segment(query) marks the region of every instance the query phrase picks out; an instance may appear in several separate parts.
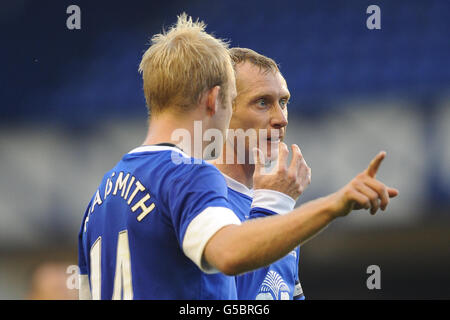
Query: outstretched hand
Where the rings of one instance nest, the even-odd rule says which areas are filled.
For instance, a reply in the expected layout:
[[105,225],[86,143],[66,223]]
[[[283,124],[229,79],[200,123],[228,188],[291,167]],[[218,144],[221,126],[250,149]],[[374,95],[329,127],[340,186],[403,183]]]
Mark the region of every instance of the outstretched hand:
[[366,209],[370,209],[370,213],[373,215],[380,209],[384,211],[389,203],[390,199],[398,195],[398,190],[387,186],[376,179],[376,175],[381,164],[386,155],[386,152],[382,151],[374,157],[367,168],[359,174],[345,186],[333,195],[337,206],[335,211],[339,217],[346,215],[353,210]]

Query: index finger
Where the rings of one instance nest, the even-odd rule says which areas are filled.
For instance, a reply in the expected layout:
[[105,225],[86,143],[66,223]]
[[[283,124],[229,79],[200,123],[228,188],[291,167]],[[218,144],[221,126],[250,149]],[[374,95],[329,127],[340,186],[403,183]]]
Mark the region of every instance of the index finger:
[[289,151],[286,144],[283,142],[279,142],[278,161],[278,168],[284,170],[288,169],[287,168],[287,158],[289,154]]
[[366,173],[371,177],[375,178],[376,175],[380,165],[382,161],[385,157],[386,156],[386,152],[385,151],[381,151],[377,156],[375,156],[371,162],[366,170]]
[[301,161],[302,163],[303,157],[300,148],[295,144],[294,144],[290,147],[292,148],[293,154],[290,166],[289,165],[289,170],[291,170],[295,172],[297,177],[297,173],[300,167]]

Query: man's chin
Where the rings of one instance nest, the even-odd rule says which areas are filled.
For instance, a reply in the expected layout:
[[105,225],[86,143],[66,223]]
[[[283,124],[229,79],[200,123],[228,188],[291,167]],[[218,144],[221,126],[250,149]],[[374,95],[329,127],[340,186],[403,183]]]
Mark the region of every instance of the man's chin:
[[[278,143],[269,143],[266,149],[260,149],[261,151],[260,155],[263,157],[262,160],[266,167],[267,166],[272,162],[277,160],[278,156]],[[250,163],[253,164],[255,163],[251,154],[250,157]]]

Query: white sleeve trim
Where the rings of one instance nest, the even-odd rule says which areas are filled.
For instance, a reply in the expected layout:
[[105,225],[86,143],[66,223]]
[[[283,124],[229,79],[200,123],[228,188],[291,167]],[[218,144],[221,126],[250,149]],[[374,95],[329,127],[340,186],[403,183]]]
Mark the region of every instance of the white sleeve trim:
[[80,274],[79,277],[79,300],[92,300],[91,292],[90,290],[89,279],[87,274]]
[[253,195],[253,200],[251,208],[258,207],[276,212],[278,214],[285,214],[293,210],[296,203],[294,199],[287,195],[283,193],[274,190],[266,189],[255,189]]
[[224,207],[208,207],[199,214],[191,221],[186,230],[182,245],[184,254],[188,257],[205,273],[218,273],[219,271],[205,262],[203,259],[203,252],[207,242],[217,231],[227,225],[234,224],[240,226],[241,222],[234,212],[228,208]]

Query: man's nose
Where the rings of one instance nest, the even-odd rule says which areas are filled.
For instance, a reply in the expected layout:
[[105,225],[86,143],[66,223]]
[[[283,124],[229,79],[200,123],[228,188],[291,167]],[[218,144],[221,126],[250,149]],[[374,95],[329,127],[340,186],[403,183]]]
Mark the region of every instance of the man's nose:
[[288,122],[287,115],[287,110],[283,109],[278,105],[275,109],[273,115],[272,113],[271,123],[272,127],[279,129],[287,126]]

